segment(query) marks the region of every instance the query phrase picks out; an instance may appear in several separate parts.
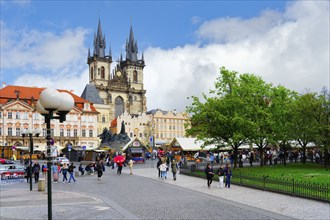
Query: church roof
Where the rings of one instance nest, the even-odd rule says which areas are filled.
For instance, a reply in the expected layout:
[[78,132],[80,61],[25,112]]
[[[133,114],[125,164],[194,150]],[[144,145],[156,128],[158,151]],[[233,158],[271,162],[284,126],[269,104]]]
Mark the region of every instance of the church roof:
[[[45,88],[33,87],[17,86],[9,85],[5,87],[0,89],[0,104],[5,104],[11,101],[18,99],[26,101],[27,104],[31,106],[33,102],[35,104],[39,98],[40,94]],[[76,107],[81,110],[84,108],[84,103],[88,103],[90,101],[85,100],[85,99],[78,96],[71,92],[70,91],[57,89],[60,92],[66,92],[70,94],[73,98],[75,103],[75,107]],[[93,105],[91,105],[91,111],[93,112],[97,112]]]
[[85,99],[95,104],[104,104],[103,100],[101,99],[97,90],[95,86],[96,85],[91,84],[87,84],[81,96],[81,98]]

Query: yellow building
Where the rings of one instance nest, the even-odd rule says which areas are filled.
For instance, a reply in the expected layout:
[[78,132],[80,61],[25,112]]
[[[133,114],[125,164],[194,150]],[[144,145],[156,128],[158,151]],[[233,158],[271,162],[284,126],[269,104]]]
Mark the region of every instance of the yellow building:
[[152,129],[152,134],[154,134],[155,140],[155,145],[162,144],[168,145],[173,139],[174,138],[178,138],[185,137],[185,125],[187,122],[189,118],[187,113],[186,112],[166,111],[160,109],[156,109],[147,112],[147,115],[150,115],[152,119],[151,122],[152,126],[151,131]]

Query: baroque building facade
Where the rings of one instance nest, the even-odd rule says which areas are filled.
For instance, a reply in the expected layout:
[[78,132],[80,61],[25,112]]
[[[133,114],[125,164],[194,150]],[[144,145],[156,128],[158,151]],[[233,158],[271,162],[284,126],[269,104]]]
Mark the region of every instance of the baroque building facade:
[[83,98],[95,104],[96,109],[100,112],[98,119],[98,133],[102,132],[103,128],[109,128],[111,121],[126,112],[132,115],[139,115],[147,110],[146,90],[144,88],[143,77],[143,71],[145,64],[143,54],[139,60],[138,55],[138,47],[137,42],[134,37],[132,26],[131,26],[128,40],[126,40],[126,55],[124,60],[122,54],[114,68],[111,67],[113,60],[110,46],[107,55],[106,52],[106,41],[102,29],[100,19],[99,21],[97,31],[94,36],[93,49],[93,53],[89,50],[88,52],[87,63],[89,67],[89,84],[87,84],[81,96]]
[[[45,152],[47,143],[45,138],[46,136],[46,126],[44,117],[36,111],[36,104],[39,98],[40,93],[45,88],[15,86],[10,86],[10,85],[0,89],[0,146],[29,146],[29,138],[22,138],[22,129],[41,129],[41,134],[37,137],[33,137],[35,149]],[[66,116],[66,121],[62,123],[57,120],[51,120],[51,136],[55,142],[56,146],[64,147],[69,145],[76,146],[86,146],[86,149],[93,149],[98,147],[99,143],[99,139],[97,136],[97,119],[98,113],[92,103],[66,90],[58,90],[61,92],[68,92],[73,98],[75,103],[73,108]]]

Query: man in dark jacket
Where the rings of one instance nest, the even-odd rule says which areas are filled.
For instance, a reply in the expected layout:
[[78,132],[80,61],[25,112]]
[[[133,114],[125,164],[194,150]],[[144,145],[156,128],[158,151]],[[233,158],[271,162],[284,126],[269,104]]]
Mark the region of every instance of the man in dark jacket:
[[35,182],[36,184],[38,182],[39,178],[40,166],[37,161],[36,161],[33,166],[33,170],[32,168],[34,174]]

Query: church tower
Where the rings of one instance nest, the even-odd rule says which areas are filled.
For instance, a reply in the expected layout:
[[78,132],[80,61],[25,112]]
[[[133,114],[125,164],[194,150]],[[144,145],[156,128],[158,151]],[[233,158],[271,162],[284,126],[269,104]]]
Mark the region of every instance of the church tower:
[[110,48],[109,50],[109,54],[105,56],[105,50],[106,46],[105,37],[102,33],[101,23],[99,22],[97,32],[94,37],[94,49],[92,57],[89,50],[87,62],[89,66],[89,92],[93,90],[99,94],[95,94],[88,94],[88,86],[86,86],[83,96],[88,100],[88,96],[92,97],[96,100],[95,96],[97,95],[98,102],[108,106],[110,119],[114,119],[126,112],[132,115],[138,115],[146,111],[146,90],[144,89],[143,78],[143,71],[145,64],[143,53],[140,59],[138,57],[138,45],[136,39],[135,41],[132,25],[130,29],[129,37],[126,41],[126,55],[124,60],[122,54],[111,72],[112,57]]
[[89,66],[89,83],[95,86],[99,92],[100,97],[105,100],[107,99],[107,87],[109,86],[110,74],[112,60],[111,49],[109,49],[109,54],[107,55],[105,54],[106,44],[105,36],[103,34],[100,20],[99,20],[97,33],[94,34],[94,40],[93,44],[94,46],[93,55],[90,54],[90,48],[88,51],[88,55],[87,62]]

